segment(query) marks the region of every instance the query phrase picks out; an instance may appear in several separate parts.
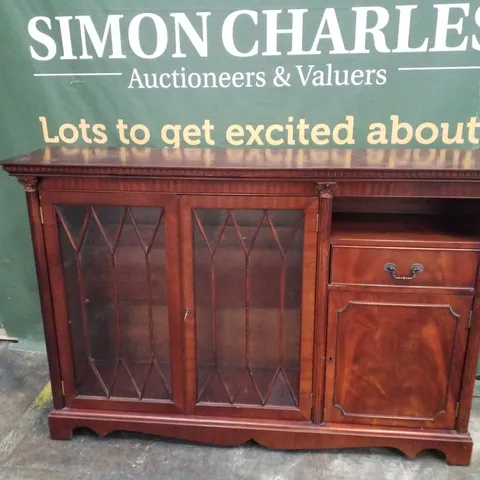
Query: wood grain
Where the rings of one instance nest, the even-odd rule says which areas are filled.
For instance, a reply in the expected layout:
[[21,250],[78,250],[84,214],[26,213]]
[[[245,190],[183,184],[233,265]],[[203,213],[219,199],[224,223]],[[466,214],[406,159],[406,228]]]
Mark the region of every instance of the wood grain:
[[75,410],[56,410],[49,415],[49,425],[52,438],[62,440],[71,439],[73,430],[78,427],[89,428],[102,437],[117,430],[123,430],[155,434],[196,442],[222,446],[233,446],[242,444],[252,440],[268,448],[295,450],[308,450],[361,447],[386,447],[398,449],[410,458],[415,458],[422,450],[437,450],[443,453],[449,465],[466,466],[470,464],[473,444],[470,435],[441,430],[426,430],[399,428],[376,428],[347,425],[330,425],[314,426],[301,422],[292,422],[273,420],[256,420],[249,418],[231,419],[188,416],[172,416],[129,414],[114,412]]
[[469,316],[473,297],[364,294],[359,292],[330,293],[327,358],[326,421],[391,426],[413,426],[435,428],[454,428],[466,345]]
[[[407,287],[432,287],[473,288],[475,283],[478,259],[478,252],[466,250],[426,249],[391,247],[359,247],[333,246],[332,251],[330,283],[335,284],[351,284],[395,286],[400,288]],[[385,265],[390,263],[396,265],[396,276],[411,278],[409,279],[396,279],[389,271],[385,271]],[[412,273],[412,267],[416,264],[421,264],[424,270],[411,279]]]
[[[26,190],[55,404],[49,420],[52,439],[70,439],[74,428],[87,426],[102,436],[119,429],[150,433],[219,445],[236,445],[252,440],[271,448],[312,449],[351,447],[394,447],[412,458],[425,449],[441,450],[450,464],[469,465],[473,444],[467,432],[480,338],[479,265],[480,151],[450,150],[272,150],[79,148],[47,148],[3,162],[3,169],[17,177]],[[395,280],[384,268],[385,263],[395,263],[398,276],[408,276],[413,262],[425,267],[413,280]],[[159,227],[155,243],[145,241],[145,233]],[[156,371],[154,386],[147,387],[148,369]],[[300,213],[301,229],[291,218]]]

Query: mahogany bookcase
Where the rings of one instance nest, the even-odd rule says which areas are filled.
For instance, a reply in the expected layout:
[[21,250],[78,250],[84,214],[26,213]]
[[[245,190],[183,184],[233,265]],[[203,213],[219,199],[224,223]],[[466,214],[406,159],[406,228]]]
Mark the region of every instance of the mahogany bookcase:
[[50,366],[54,408],[48,419],[53,439],[70,439],[75,428],[88,427],[102,436],[116,430],[131,430],[220,445],[236,445],[251,440],[272,448],[309,449],[376,446],[397,448],[412,458],[425,449],[442,450],[449,464],[468,465],[473,445],[468,429],[480,335],[479,269],[480,153],[471,151],[427,150],[170,150],[107,148],[90,149],[57,147],[44,149],[3,162],[3,168],[25,185]]

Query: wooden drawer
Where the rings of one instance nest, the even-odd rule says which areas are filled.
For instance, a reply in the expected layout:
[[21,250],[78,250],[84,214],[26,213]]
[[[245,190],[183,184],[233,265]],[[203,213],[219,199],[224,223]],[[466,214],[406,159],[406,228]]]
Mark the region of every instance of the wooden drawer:
[[[335,284],[352,284],[398,286],[448,287],[453,288],[471,288],[475,287],[475,281],[477,268],[478,252],[467,250],[401,248],[333,246],[332,250],[330,283]],[[414,265],[421,265],[424,269],[416,273],[415,278],[394,278],[396,277],[413,277],[412,271]],[[385,266],[390,263],[389,269]]]

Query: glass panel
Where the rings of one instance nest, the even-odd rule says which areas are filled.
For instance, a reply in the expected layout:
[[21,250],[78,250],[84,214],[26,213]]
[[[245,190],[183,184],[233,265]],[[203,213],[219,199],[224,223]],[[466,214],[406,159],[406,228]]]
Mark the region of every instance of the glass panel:
[[197,390],[199,402],[291,407],[298,406],[299,387],[303,233],[304,211],[280,210],[223,210],[195,209],[193,213],[197,359]]
[[164,213],[162,208],[135,208],[115,206],[82,206],[60,205],[57,209],[69,319],[73,350],[77,395],[129,398],[171,400],[170,365],[165,248]]

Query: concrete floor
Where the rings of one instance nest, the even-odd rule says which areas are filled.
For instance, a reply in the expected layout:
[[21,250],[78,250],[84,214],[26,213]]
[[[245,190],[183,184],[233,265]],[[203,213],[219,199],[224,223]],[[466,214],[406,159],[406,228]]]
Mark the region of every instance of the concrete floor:
[[87,431],[76,434],[71,442],[53,441],[49,439],[47,421],[50,399],[48,388],[44,389],[48,379],[45,354],[13,350],[0,346],[0,479],[23,480],[159,479],[180,480],[206,479],[210,480],[245,479],[265,480],[356,479],[381,480],[432,479],[480,479],[480,399],[475,400],[470,430],[476,443],[472,465],[468,467],[447,467],[441,454],[426,451],[411,461],[395,450],[382,449],[340,450],[316,452],[285,452],[268,450],[254,444],[233,448],[219,448],[163,439],[159,437],[121,433],[100,439]]

